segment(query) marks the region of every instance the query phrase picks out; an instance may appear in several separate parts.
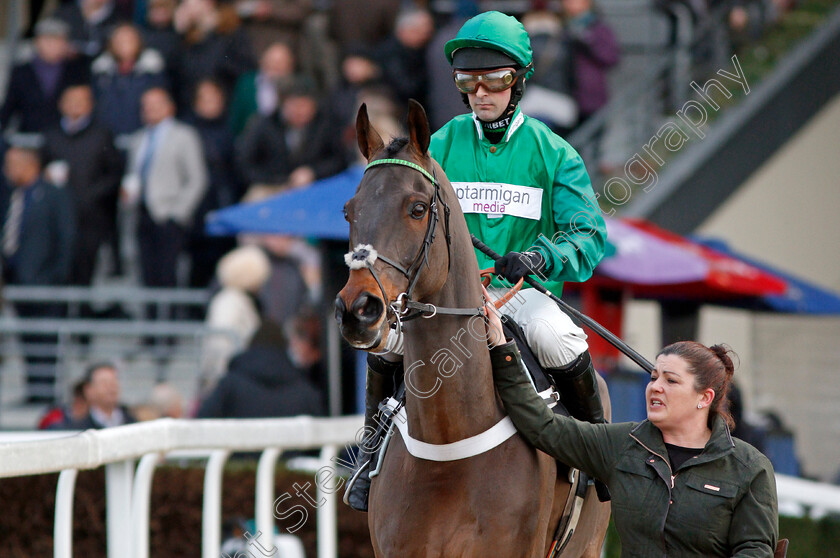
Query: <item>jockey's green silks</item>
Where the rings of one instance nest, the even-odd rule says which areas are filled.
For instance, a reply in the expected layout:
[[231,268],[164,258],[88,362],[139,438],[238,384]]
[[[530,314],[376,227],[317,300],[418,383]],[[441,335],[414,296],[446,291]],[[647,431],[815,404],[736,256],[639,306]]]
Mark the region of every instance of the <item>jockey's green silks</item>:
[[[517,108],[502,140],[494,144],[486,138],[480,122],[470,113],[456,117],[431,136],[430,153],[442,166],[458,195],[470,231],[500,254],[537,248],[549,259],[543,284],[559,296],[564,281],[586,281],[604,254],[606,229],[583,161],[573,148],[539,121],[526,116]],[[476,252],[480,268],[493,267],[493,261],[480,252]]]

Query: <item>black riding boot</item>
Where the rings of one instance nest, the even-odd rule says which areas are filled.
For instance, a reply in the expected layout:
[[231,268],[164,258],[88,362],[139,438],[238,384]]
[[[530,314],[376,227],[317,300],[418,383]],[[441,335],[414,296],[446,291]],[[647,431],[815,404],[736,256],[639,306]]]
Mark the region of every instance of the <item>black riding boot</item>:
[[577,419],[593,423],[606,423],[596,377],[597,373],[592,365],[590,354],[587,350],[568,366],[561,368],[550,368],[546,369],[555,383],[564,404],[571,415]]
[[358,463],[352,482],[347,489],[347,502],[354,510],[366,512],[368,508],[368,498],[371,481],[369,475],[373,464],[369,463],[382,440],[372,438],[378,434],[381,420],[377,421],[376,416],[379,411],[379,404],[394,391],[394,379],[396,374],[402,370],[402,362],[390,362],[379,356],[370,353],[367,358],[368,365],[366,379],[364,432],[365,436],[363,443],[359,446]]

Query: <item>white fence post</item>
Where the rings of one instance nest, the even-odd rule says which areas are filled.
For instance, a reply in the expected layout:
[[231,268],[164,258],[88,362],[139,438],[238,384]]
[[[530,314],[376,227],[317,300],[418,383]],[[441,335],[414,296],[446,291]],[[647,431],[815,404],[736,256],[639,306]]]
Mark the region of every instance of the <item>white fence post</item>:
[[226,450],[216,450],[211,453],[205,471],[202,522],[202,558],[219,558],[221,543],[221,506],[222,476],[225,463],[230,453]]
[[132,459],[105,465],[106,481],[107,550],[107,558],[124,558],[130,555],[130,543],[131,499],[134,463]]
[[261,454],[258,464],[256,480],[255,509],[256,528],[257,532],[254,536],[260,535],[257,540],[262,547],[271,550],[274,546],[274,518],[273,514],[274,506],[274,474],[277,460],[281,452],[280,448],[268,448]]
[[54,541],[54,558],[72,558],[72,543],[73,507],[75,483],[78,471],[74,469],[62,470],[59,476],[56,493],[55,508]]
[[159,453],[150,453],[142,456],[135,473],[131,503],[131,536],[130,540],[131,550],[130,556],[137,558],[149,558],[149,516],[152,479],[157,464],[161,457]]
[[[337,541],[337,505],[338,497],[335,490],[328,492],[324,491],[319,474],[322,469],[315,473],[316,495],[316,501],[320,502],[322,497],[327,501],[317,509],[317,558],[338,558]],[[322,464],[327,464],[327,471],[332,471],[328,464],[332,463],[332,459],[337,455],[337,445],[328,445],[323,447],[320,456]]]

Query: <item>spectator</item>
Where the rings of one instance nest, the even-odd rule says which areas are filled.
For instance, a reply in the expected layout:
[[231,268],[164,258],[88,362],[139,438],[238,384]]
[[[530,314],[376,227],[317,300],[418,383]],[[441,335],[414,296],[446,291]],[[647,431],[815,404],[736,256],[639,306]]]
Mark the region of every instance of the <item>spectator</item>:
[[734,426],[732,429],[732,435],[746,442],[755,447],[761,452],[765,452],[765,436],[766,432],[761,428],[749,422],[745,415],[742,394],[737,385],[733,382],[728,393],[728,409],[734,421]]
[[97,114],[101,124],[109,128],[115,137],[130,134],[138,130],[142,125],[140,106],[140,98],[146,90],[155,87],[165,87],[166,83],[164,58],[156,51],[144,48],[139,30],[131,24],[122,24],[114,28],[108,43],[108,50],[96,59],[92,65],[93,82],[97,101]]
[[292,46],[295,53],[300,52],[301,44],[301,30],[306,20],[313,12],[311,0],[236,0],[236,11],[242,20],[244,29],[253,47],[255,52],[262,52],[272,44],[279,40]]
[[220,260],[217,269],[217,276],[222,288],[211,300],[207,311],[206,324],[208,328],[225,332],[206,336],[203,344],[201,360],[202,391],[207,392],[224,372],[232,355],[242,347],[247,346],[262,321],[261,305],[256,296],[268,278],[270,271],[269,261],[265,253],[257,246],[245,246],[233,250]]
[[562,0],[563,15],[566,19],[565,35],[569,41],[572,60],[572,91],[578,106],[579,116],[578,125],[582,124],[608,102],[607,70],[618,63],[620,54],[614,34],[608,25],[604,22],[593,8],[591,0]]
[[331,3],[328,15],[328,36],[335,41],[339,50],[344,53],[349,48],[361,45],[369,47],[374,47],[382,42],[392,33],[401,4],[401,0],[344,0]]
[[148,404],[154,412],[157,418],[172,418],[176,419],[183,418],[184,414],[183,409],[183,399],[181,395],[174,385],[168,382],[157,383],[153,388],[151,396]]
[[89,406],[85,398],[84,393],[85,384],[84,380],[80,380],[73,385],[70,405],[55,407],[47,411],[40,419],[38,425],[38,430],[63,430],[71,428],[73,424],[83,420],[89,412]]
[[104,362],[92,365],[87,369],[84,380],[85,384],[84,393],[90,408],[88,414],[81,420],[73,423],[73,429],[99,429],[124,425],[136,422],[135,418],[125,405],[120,404],[121,390],[117,368],[111,363]]
[[115,10],[115,4],[113,0],[79,0],[63,3],[59,6],[54,15],[69,26],[69,37],[74,52],[90,59],[97,57],[104,49],[106,40],[112,28],[118,21],[119,17]]
[[293,364],[305,374],[323,393],[328,390],[326,372],[323,366],[322,335],[322,322],[312,308],[303,308],[291,321],[288,329],[289,349],[288,354]]
[[449,21],[437,30],[426,49],[426,65],[430,76],[428,94],[428,104],[425,108],[429,117],[432,132],[437,130],[452,118],[467,111],[466,107],[457,91],[452,90],[452,69],[447,60],[439,55],[444,49],[445,43],[454,38],[461,27],[466,21],[479,13],[478,7],[475,0],[457,0],[455,9]]
[[68,27],[64,22],[54,19],[42,20],[36,27],[35,56],[31,61],[18,65],[12,70],[5,100],[0,110],[0,129],[8,132],[14,119],[18,120],[17,131],[23,133],[39,133],[59,124],[60,116],[58,108],[58,100],[61,92],[68,84],[88,82],[89,78],[88,70],[81,61],[69,59]]
[[404,107],[411,97],[425,106],[427,102],[428,86],[428,71],[426,65],[426,46],[432,37],[434,30],[434,23],[431,15],[428,11],[419,9],[410,9],[402,12],[397,18],[393,35],[386,40],[380,49],[383,72],[386,81],[391,84],[398,98],[398,104]]
[[299,81],[283,93],[283,98],[280,109],[272,115],[253,119],[238,140],[237,149],[237,162],[240,172],[250,185],[266,185],[272,188],[299,187],[307,185],[313,181],[333,175],[344,169],[347,165],[341,138],[332,127],[328,115],[320,106],[313,88],[306,81]]
[[308,304],[318,304],[321,294],[321,260],[319,251],[300,238],[283,235],[263,235],[253,238],[254,242],[263,247],[268,254],[271,268],[270,276],[261,290],[259,296],[264,315],[277,323],[285,324]]
[[[41,176],[41,158],[37,151],[12,145],[6,152],[4,159],[4,180],[0,187],[0,215],[5,216],[2,231],[2,269],[4,283],[8,285],[63,285],[68,283],[74,250],[75,220],[72,203],[66,192],[44,181]],[[56,347],[57,337],[52,334],[26,334],[21,336],[22,343],[28,347],[26,358],[27,372],[27,402],[54,402],[53,388],[55,379]],[[15,308],[19,317],[26,318],[61,317],[63,309],[59,305],[35,303],[18,303]]]
[[183,46],[181,37],[175,29],[173,22],[176,5],[175,0],[150,0],[147,7],[145,25],[142,29],[143,41],[147,48],[157,51],[163,57],[170,84],[175,82],[173,73],[178,64]]
[[52,183],[68,192],[74,207],[77,225],[76,248],[69,283],[77,285],[91,285],[99,248],[105,241],[117,239],[116,217],[117,198],[122,170],[122,162],[113,144],[113,138],[110,132],[93,119],[94,102],[90,85],[78,85],[66,89],[61,97],[60,106],[62,117],[60,126],[48,131],[45,136],[44,161],[48,163],[45,174]]
[[283,338],[282,328],[270,321],[265,321],[254,336],[247,350],[236,355],[230,362],[227,373],[201,405],[197,413],[197,418],[262,418],[305,415],[322,415],[324,411],[323,395],[289,359]]
[[176,98],[180,112],[188,112],[191,106],[197,84],[204,78],[214,78],[222,84],[227,95],[231,93],[238,78],[244,73],[255,67],[251,46],[246,36],[239,26],[239,21],[232,7],[228,5],[217,5],[216,0],[184,0],[177,8],[175,14],[175,29],[184,36],[184,47],[177,68]]
[[547,8],[547,1],[532,2],[533,9],[523,17],[522,22],[531,39],[535,68],[535,72],[531,79],[520,103],[524,111],[547,124],[556,133],[564,137],[574,128],[578,121],[578,108],[573,96],[573,72],[570,45],[563,33],[563,26],[559,15]]
[[263,53],[260,59],[258,71],[248,72],[242,75],[237,82],[230,108],[231,126],[234,134],[238,135],[243,131],[251,116],[257,113],[262,116],[270,115],[277,110],[279,103],[279,95],[280,89],[289,87],[293,81],[295,70],[295,58],[292,50],[287,43],[277,42],[269,46]]
[[220,84],[210,79],[200,82],[197,89],[193,113],[196,115],[189,121],[195,128],[201,139],[209,177],[208,189],[197,209],[189,240],[189,250],[192,262],[189,285],[193,287],[202,288],[207,286],[213,277],[219,259],[237,245],[233,237],[208,236],[204,230],[205,216],[211,211],[229,206],[239,201],[245,192],[235,170],[233,147],[233,136],[230,130],[225,109],[225,94]]
[[355,116],[360,105],[359,98],[366,90],[385,88],[382,76],[382,69],[371,49],[360,44],[357,44],[345,50],[340,69],[340,84],[330,95],[328,103],[333,121],[333,127],[337,130],[342,130],[342,135],[347,135],[347,139],[355,143]]
[[174,101],[164,89],[154,88],[145,92],[141,98],[142,116],[146,127],[134,135],[129,153],[129,178],[123,182],[123,191],[127,201],[137,203],[139,207],[138,228],[137,232],[142,284],[148,287],[175,287],[177,283],[176,271],[178,258],[186,244],[188,230],[192,225],[194,213],[206,191],[208,178],[200,139],[193,128],[176,120]]

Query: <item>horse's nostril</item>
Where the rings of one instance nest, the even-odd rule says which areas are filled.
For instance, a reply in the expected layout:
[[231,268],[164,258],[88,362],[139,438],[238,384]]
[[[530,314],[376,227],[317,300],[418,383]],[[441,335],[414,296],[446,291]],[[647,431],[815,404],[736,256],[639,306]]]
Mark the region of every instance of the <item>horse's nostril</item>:
[[352,314],[361,324],[370,324],[376,322],[380,317],[384,309],[384,304],[379,298],[364,292],[353,303],[351,309]]
[[342,323],[342,319],[343,315],[347,310],[345,302],[339,294],[336,298],[334,305],[335,305],[335,318],[339,324]]

